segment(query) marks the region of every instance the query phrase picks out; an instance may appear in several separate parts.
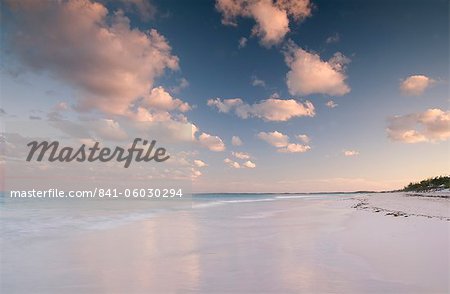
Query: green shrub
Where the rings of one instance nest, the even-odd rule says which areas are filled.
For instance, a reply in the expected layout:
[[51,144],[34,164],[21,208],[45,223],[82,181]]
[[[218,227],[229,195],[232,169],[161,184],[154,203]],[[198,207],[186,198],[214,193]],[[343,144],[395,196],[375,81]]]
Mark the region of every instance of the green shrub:
[[403,191],[424,191],[438,189],[449,189],[450,187],[450,176],[438,176],[436,177],[427,179],[417,183],[410,183],[405,187],[404,187]]

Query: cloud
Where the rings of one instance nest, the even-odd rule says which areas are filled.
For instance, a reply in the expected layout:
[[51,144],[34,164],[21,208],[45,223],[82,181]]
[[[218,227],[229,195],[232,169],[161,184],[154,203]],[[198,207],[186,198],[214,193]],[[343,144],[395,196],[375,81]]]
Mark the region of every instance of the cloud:
[[[124,9],[125,11],[130,12],[134,12],[138,14],[142,21],[148,21],[154,19],[157,11],[157,8],[152,4],[150,0],[109,0],[110,1],[115,3],[116,4],[123,4],[120,7]],[[103,0],[99,2],[108,2],[108,1],[108,0]]]
[[311,147],[307,145],[297,144],[290,143],[284,147],[277,149],[278,152],[285,153],[303,153],[308,151],[311,150]]
[[292,42],[286,48],[285,53],[285,61],[291,70],[286,74],[287,84],[290,94],[295,95],[305,95],[317,93],[339,96],[345,95],[350,92],[350,88],[346,83],[347,76],[345,75],[346,66],[351,60],[340,53],[335,53],[333,57],[327,61],[323,61],[318,54],[308,52],[297,46]]
[[251,158],[250,154],[242,152],[232,152],[232,156],[234,156],[236,158],[245,161],[242,163],[240,163],[229,158],[227,158],[223,161],[229,166],[235,168],[255,168],[256,166],[257,165],[253,162],[249,160]]
[[99,137],[106,140],[112,140],[119,141],[127,139],[128,137],[127,133],[120,127],[119,123],[113,120],[109,119],[101,119],[97,121],[96,121],[91,124],[92,129],[98,137]]
[[254,19],[256,23],[252,30],[252,34],[259,37],[262,45],[269,47],[281,42],[289,31],[289,15],[296,21],[300,21],[311,15],[311,5],[309,0],[279,0],[275,1],[271,0],[216,0],[216,9],[222,13],[222,23],[225,25],[237,26],[237,17],[244,17]]
[[186,88],[190,85],[187,79],[183,78],[181,78],[178,85],[172,88],[171,89],[172,92],[176,94],[180,92],[185,88]]
[[265,81],[257,78],[256,76],[252,76],[251,79],[251,84],[256,87],[257,86],[265,87],[266,85]]
[[262,132],[258,133],[257,137],[260,139],[265,141],[271,145],[275,147],[283,147],[287,146],[289,141],[289,137],[286,135],[280,132],[276,131],[272,132]]
[[237,136],[233,136],[231,142],[233,146],[241,146],[243,143],[241,139],[239,139],[241,138]]
[[313,105],[310,101],[300,102],[293,99],[289,99],[285,100],[281,99],[270,98],[251,105],[245,103],[239,98],[221,100],[220,98],[208,100],[207,104],[210,106],[215,107],[221,112],[227,113],[233,110],[238,117],[246,119],[250,117],[255,117],[270,121],[286,121],[295,117],[308,116],[313,117],[315,114],[315,110]]
[[296,138],[304,143],[308,143],[310,142],[310,138],[305,134],[300,134],[302,135],[297,135]]
[[278,8],[279,7],[274,6],[271,0],[264,0],[262,1],[258,1],[250,6],[250,12],[255,20],[256,24],[252,30],[252,34],[261,38],[261,42],[264,46],[269,47],[282,41],[284,37],[289,31],[289,22],[287,12]]
[[234,108],[236,108],[240,107],[244,104],[242,100],[240,98],[228,99],[224,99],[223,101],[219,98],[215,98],[217,99],[210,99],[207,101],[207,105],[212,107],[216,107],[217,108],[219,112],[227,113]]
[[69,107],[66,102],[59,102],[52,108],[56,111],[65,111],[69,109]]
[[287,11],[288,15],[290,15],[295,21],[299,21],[311,15],[311,11],[312,5],[309,0],[278,0],[277,2],[276,0],[276,5],[283,9]]
[[432,79],[424,75],[412,75],[407,78],[401,82],[400,87],[401,90],[404,95],[415,96],[417,96],[423,94],[425,90],[433,84],[436,82]]
[[247,161],[243,163],[243,166],[249,168],[255,168],[256,166],[256,164],[251,161]]
[[[146,97],[153,85],[155,79],[163,74],[166,69],[178,70],[178,58],[171,54],[171,48],[165,38],[155,30],[144,31],[130,27],[130,21],[121,11],[111,14],[103,4],[85,0],[49,1],[7,0],[11,15],[12,25],[8,36],[11,40],[12,50],[27,67],[38,72],[47,72],[53,77],[71,85],[81,94],[77,109],[82,110],[98,109],[106,113],[122,115],[127,113],[131,104],[135,102],[141,97]],[[137,3],[141,1],[129,1]]]
[[202,174],[200,171],[194,168],[191,169],[192,174],[193,175],[191,175],[193,179],[194,179],[201,176]]
[[338,104],[337,104],[332,100],[328,100],[330,101],[327,101],[325,105],[329,108],[334,108],[338,106]]
[[224,161],[224,163],[225,163],[229,166],[233,168],[237,168],[235,169],[241,168],[240,164],[239,163],[232,160],[228,158],[227,157]]
[[162,123],[148,122],[150,121],[140,122],[132,121],[118,117],[117,119],[87,119],[75,120],[64,119],[48,120],[49,126],[53,127],[59,130],[73,138],[82,139],[97,139],[117,141],[127,140],[130,138],[144,138],[150,134],[155,138],[163,138],[166,143],[176,142],[178,144],[187,143],[183,146],[189,146],[197,141],[192,131],[195,126],[188,122],[174,121],[170,121]]
[[170,113],[166,111],[154,111],[150,112],[147,108],[139,106],[135,110],[127,112],[127,117],[132,120],[134,121],[141,122],[166,122],[168,123],[172,121],[172,117]]
[[202,133],[199,137],[198,140],[199,144],[204,147],[208,148],[209,150],[218,152],[226,150],[225,149],[225,145],[220,137],[211,135],[206,133]]
[[252,169],[256,167],[256,164],[249,160],[241,164],[228,158],[227,157],[224,161],[224,163],[228,165],[228,166],[236,169],[243,168],[248,168]]
[[[57,118],[48,120],[48,125],[59,130],[73,139],[77,139],[79,141],[85,140],[89,141],[98,140],[119,141],[128,140],[130,129],[123,127],[123,121],[121,122],[111,119],[102,119],[80,120],[76,121],[65,119]],[[136,134],[132,134],[136,137],[140,137]]]
[[181,122],[182,123],[187,124],[188,120],[182,113],[191,110],[191,106],[187,103],[179,99],[173,97],[162,87],[156,87],[151,90],[149,94],[135,103],[134,108],[127,111],[126,116],[133,121],[148,122],[163,122],[168,125],[173,125]]
[[185,112],[191,109],[188,103],[184,102],[179,99],[173,98],[164,88],[160,87],[156,87],[151,90],[149,95],[144,98],[142,105],[151,109],[166,111],[170,111],[177,110],[181,112]]
[[239,40],[238,48],[240,49],[246,47],[248,39],[245,37],[241,37]]
[[[272,132],[261,132],[257,135],[260,139],[265,141],[271,145],[278,148],[276,152],[285,153],[303,153],[311,150],[311,147],[308,145],[289,143],[289,136],[277,131]],[[305,143],[309,142],[309,138],[305,135],[298,135],[297,138]]]
[[196,166],[201,168],[202,167],[206,167],[207,165],[206,163],[201,160],[194,160],[195,167]]
[[237,158],[240,159],[250,159],[251,157],[248,153],[240,152],[232,152],[232,155]]
[[[163,138],[166,143],[172,142],[178,144],[189,144],[186,146],[191,146],[190,144],[195,143],[200,145],[196,136],[197,130],[196,126],[189,122],[184,120],[170,120],[161,122],[145,120],[144,121],[124,119],[119,117],[117,120],[120,124],[125,132],[130,138],[139,137],[144,138],[150,135],[154,138]],[[75,124],[84,129],[88,132],[96,128],[96,120],[90,120],[86,121],[81,121]],[[73,123],[71,121],[65,120],[57,120],[54,125],[58,126],[61,125],[67,128],[66,124],[70,123],[69,128]],[[87,136],[84,135],[77,135],[82,138]],[[120,131],[116,129],[117,134]],[[108,119],[104,120],[108,122]],[[110,130],[114,132],[114,129]],[[94,132],[93,136],[96,136]]]
[[333,34],[335,35],[329,36],[326,40],[326,42],[327,44],[336,43],[340,41],[340,35],[337,33]]
[[61,120],[63,116],[62,117],[62,113],[70,109],[66,102],[58,102],[57,104],[53,106],[47,114],[47,119],[50,120],[54,121]]
[[343,152],[344,156],[349,157],[355,156],[359,155],[359,152],[355,150],[344,150]]
[[429,109],[423,112],[410,114],[399,116],[395,116],[387,120],[389,124],[387,130],[388,137],[392,140],[407,143],[432,142],[449,140],[450,136],[450,111],[444,111],[440,109]]

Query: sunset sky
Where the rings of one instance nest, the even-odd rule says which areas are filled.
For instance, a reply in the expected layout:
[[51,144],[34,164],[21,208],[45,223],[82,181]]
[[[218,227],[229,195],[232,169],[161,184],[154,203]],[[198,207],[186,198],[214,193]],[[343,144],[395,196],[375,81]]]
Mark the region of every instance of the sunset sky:
[[54,1],[2,0],[1,31],[1,115],[6,127],[16,121],[95,121],[97,128],[86,136],[78,132],[80,140],[102,139],[130,143],[132,139],[119,136],[122,124],[131,121],[163,123],[177,135],[192,130],[192,151],[187,159],[192,166],[194,192],[297,192],[399,189],[411,181],[450,173],[449,49],[448,0],[401,1],[245,0],[190,1],[124,0],[98,1],[80,0]]

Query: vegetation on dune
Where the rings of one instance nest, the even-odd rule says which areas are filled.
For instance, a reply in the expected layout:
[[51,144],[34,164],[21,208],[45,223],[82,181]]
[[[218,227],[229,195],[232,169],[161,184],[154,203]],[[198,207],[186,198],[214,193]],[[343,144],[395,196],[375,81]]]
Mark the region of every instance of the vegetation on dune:
[[440,189],[450,189],[450,176],[439,176],[437,177],[431,178],[415,183],[410,183],[405,187],[404,187],[403,191],[426,191]]

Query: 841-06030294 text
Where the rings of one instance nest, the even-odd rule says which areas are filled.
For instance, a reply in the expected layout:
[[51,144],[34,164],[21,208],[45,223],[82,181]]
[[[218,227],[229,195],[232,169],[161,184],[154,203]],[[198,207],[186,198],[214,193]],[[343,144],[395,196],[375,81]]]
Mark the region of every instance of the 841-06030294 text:
[[13,198],[183,198],[183,192],[181,188],[155,188],[157,189],[149,188],[128,188],[124,189],[110,188],[95,188],[90,190],[74,190],[66,191],[58,189],[36,190],[37,189],[27,190],[14,190],[10,191],[10,197]]

